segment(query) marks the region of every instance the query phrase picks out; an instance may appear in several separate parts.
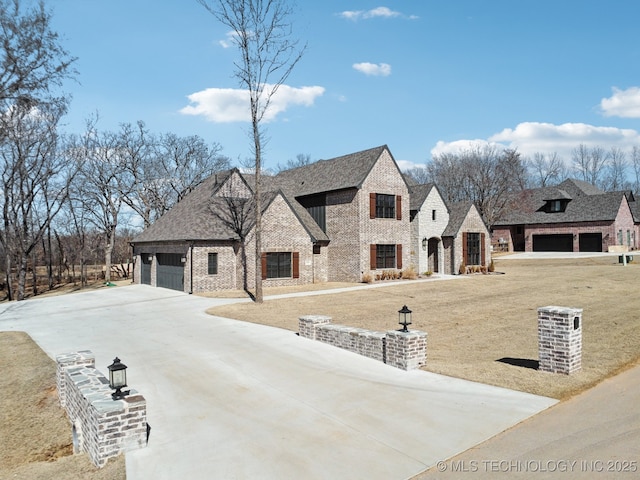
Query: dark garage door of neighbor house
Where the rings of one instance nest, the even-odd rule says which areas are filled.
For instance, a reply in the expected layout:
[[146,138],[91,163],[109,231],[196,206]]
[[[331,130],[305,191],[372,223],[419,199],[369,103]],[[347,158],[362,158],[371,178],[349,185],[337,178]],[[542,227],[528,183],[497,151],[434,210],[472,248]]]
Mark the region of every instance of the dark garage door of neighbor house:
[[580,233],[579,236],[579,252],[602,252],[602,233]]
[[181,260],[182,256],[181,254],[169,253],[157,253],[156,256],[157,261],[156,278],[156,286],[182,291],[184,290],[184,266]]
[[151,264],[150,255],[146,253],[142,253],[141,256],[142,261],[141,264],[141,284],[151,285]]
[[533,251],[548,251],[571,252],[573,251],[573,234],[547,234],[545,235],[533,235]]

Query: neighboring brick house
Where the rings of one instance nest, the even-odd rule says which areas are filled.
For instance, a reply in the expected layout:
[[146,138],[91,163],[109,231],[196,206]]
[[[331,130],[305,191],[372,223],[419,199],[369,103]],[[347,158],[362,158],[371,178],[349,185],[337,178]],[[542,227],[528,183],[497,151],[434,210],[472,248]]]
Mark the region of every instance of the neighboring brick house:
[[[387,146],[375,148],[285,171],[273,177],[263,176],[262,255],[261,268],[264,287],[329,281],[360,281],[364,274],[384,269],[398,271],[409,265],[411,248],[408,186]],[[252,286],[255,273],[252,215],[248,215],[241,235],[229,225],[230,202],[245,214],[252,196],[251,181],[235,169],[209,178],[132,241],[136,259],[135,282],[190,292],[243,288],[243,281]]]
[[495,223],[492,229],[492,242],[495,248],[505,251],[594,251],[598,252],[607,251],[613,247],[624,249],[635,249],[638,245],[637,241],[638,237],[637,225],[630,205],[636,205],[631,192],[605,192],[583,181],[568,179],[557,186],[522,191],[512,202],[514,206],[507,215]]
[[436,273],[455,274],[459,273],[461,264],[469,266],[488,266],[491,260],[490,237],[489,232],[476,207],[471,203],[456,203],[448,207],[435,184],[411,185],[411,210],[412,262],[421,274],[427,271]]

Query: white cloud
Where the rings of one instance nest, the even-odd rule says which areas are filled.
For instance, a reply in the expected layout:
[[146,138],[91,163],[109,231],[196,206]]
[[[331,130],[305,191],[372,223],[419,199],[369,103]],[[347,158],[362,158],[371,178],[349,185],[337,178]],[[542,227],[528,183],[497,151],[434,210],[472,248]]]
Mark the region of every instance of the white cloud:
[[625,90],[621,90],[614,87],[612,96],[608,98],[603,98],[600,103],[601,110],[604,116],[609,117],[614,116],[628,118],[640,118],[640,87],[631,87]]
[[419,18],[417,15],[406,15],[400,12],[392,10],[387,7],[382,6],[369,10],[345,11],[339,13],[338,15],[346,19],[354,21],[361,19],[382,18],[392,18],[396,17],[407,18],[413,20]]
[[234,38],[238,36],[236,31],[230,31],[226,33],[226,38],[218,41],[219,45],[226,49],[231,47],[236,43]]
[[391,65],[384,63],[375,64],[366,62],[352,64],[354,69],[363,73],[366,75],[375,76],[389,76],[391,73]]
[[557,125],[549,123],[525,122],[519,124],[513,129],[507,128],[491,136],[487,139],[465,140],[459,140],[452,142],[439,141],[431,151],[432,156],[442,153],[451,152],[457,152],[467,149],[471,146],[488,144],[501,148],[509,148],[516,149],[524,156],[531,156],[535,153],[556,153],[566,161],[570,161],[572,151],[581,144],[591,147],[597,146],[608,149],[614,146],[623,149],[629,149],[633,146],[640,144],[640,135],[636,130],[611,127],[600,127],[582,123],[568,123]]
[[407,160],[397,160],[396,162],[399,168],[402,172],[405,172],[414,168],[423,168],[425,167],[425,163],[417,163]]
[[[180,113],[187,115],[203,115],[207,120],[217,123],[246,122],[251,121],[248,91],[239,89],[209,88],[192,94],[187,97],[191,104],[181,109]],[[297,88],[286,85],[281,85],[271,100],[270,106],[264,117],[265,123],[274,120],[277,115],[285,111],[289,107],[295,105],[310,106],[314,104],[315,99],[323,95],[325,90],[322,86],[308,86]],[[268,84],[265,88],[271,88]]]
[[499,148],[505,148],[505,146],[484,140],[479,139],[471,140],[464,139],[462,140],[458,140],[451,142],[438,141],[435,146],[430,152],[432,156],[447,153],[457,153],[480,147],[489,146],[495,146]]

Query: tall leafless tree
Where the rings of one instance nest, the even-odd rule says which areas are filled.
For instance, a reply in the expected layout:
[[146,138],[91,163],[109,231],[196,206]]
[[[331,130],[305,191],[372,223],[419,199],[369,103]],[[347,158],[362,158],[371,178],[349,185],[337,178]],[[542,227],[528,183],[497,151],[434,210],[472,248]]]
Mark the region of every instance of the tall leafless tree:
[[233,31],[232,41],[238,49],[240,59],[234,63],[235,69],[234,74],[240,85],[248,92],[251,121],[251,148],[255,163],[254,207],[255,223],[255,291],[255,301],[260,304],[263,299],[261,269],[261,231],[262,227],[261,202],[261,179],[263,148],[265,142],[263,120],[272,100],[304,53],[306,46],[300,46],[298,40],[293,39],[291,17],[293,12],[287,0],[198,0],[217,20]]
[[604,189],[608,191],[618,191],[630,189],[631,185],[627,178],[627,172],[629,164],[625,151],[618,147],[610,147],[607,157],[608,159],[604,184]]
[[[57,33],[51,29],[51,16],[41,1],[29,9],[33,2],[24,7],[20,0],[0,0],[0,114],[2,123],[0,127],[0,146],[2,150],[3,194],[2,202],[3,224],[0,239],[5,257],[4,267],[7,278],[7,297],[13,299],[11,272],[12,268],[11,258],[15,249],[12,242],[20,241],[15,232],[18,226],[12,224],[19,212],[18,206],[10,204],[17,194],[17,182],[21,174],[30,173],[27,164],[35,162],[35,155],[41,167],[52,161],[50,148],[56,143],[56,138],[45,139],[42,135],[56,136],[55,127],[60,116],[66,109],[68,98],[55,90],[67,79],[75,75],[72,65],[75,60],[60,44]],[[36,177],[42,182],[53,181],[46,178],[47,174],[54,175],[53,170],[46,170]],[[33,149],[34,134],[43,150],[36,155]],[[21,140],[16,135],[20,129],[27,129],[30,133]],[[24,142],[22,154],[16,150],[18,142]],[[33,199],[43,200],[37,193],[33,192]],[[34,184],[40,194],[44,186]],[[45,226],[52,219],[44,219]],[[37,233],[42,222],[38,222]],[[24,250],[24,244],[17,249]],[[51,213],[55,212],[57,208],[52,208]]]
[[243,288],[250,295],[248,283],[248,270],[246,250],[246,246],[254,224],[255,214],[253,210],[255,203],[252,197],[252,193],[241,178],[238,171],[234,168],[222,187],[211,199],[209,207],[213,215],[217,218],[231,231],[236,235],[241,264]]
[[121,191],[121,184],[125,169],[119,151],[118,134],[113,132],[99,132],[96,126],[98,120],[96,116],[87,121],[86,131],[80,136],[73,136],[70,141],[70,148],[74,157],[78,163],[79,173],[74,184],[74,197],[82,200],[82,208],[86,209],[88,222],[103,235],[105,258],[105,281],[109,283],[111,272],[111,258],[115,242],[116,233],[121,217],[123,202]]
[[425,167],[417,166],[412,168],[405,171],[405,175],[418,184],[425,184],[431,182],[431,178],[428,169]]
[[301,154],[297,154],[295,159],[289,159],[286,163],[282,164],[278,163],[277,167],[276,169],[277,173],[287,170],[304,166],[311,164],[313,161],[310,154],[303,154],[299,153]]
[[[75,172],[64,164],[58,155],[58,137],[56,131],[59,120],[65,108],[54,104],[42,104],[39,108],[15,107],[3,115],[1,122],[4,138],[0,148],[2,187],[4,195],[3,208],[3,230],[1,238],[6,253],[12,254],[17,261],[18,277],[17,300],[25,299],[25,289],[29,262],[35,249],[41,242],[45,233],[65,202],[70,184]],[[5,262],[8,289],[12,285],[10,255],[6,255]],[[33,289],[37,289],[36,282]]]
[[526,168],[517,152],[509,149],[500,150],[493,146],[487,145],[472,147],[459,153],[447,153],[435,156],[427,166],[431,180],[438,186],[446,201],[450,203],[462,201],[470,201],[475,204],[487,225],[491,227],[509,206],[513,193],[525,188],[527,179]]
[[157,218],[181,200],[190,192],[213,174],[230,168],[230,160],[222,154],[222,146],[216,142],[208,144],[200,137],[196,135],[183,137],[168,132],[159,137],[153,159],[155,176],[152,177],[153,181],[144,185],[152,194],[154,201],[153,219]]
[[603,188],[605,180],[606,167],[608,159],[608,155],[604,148],[597,146],[590,148],[583,144],[581,144],[572,151],[573,169],[578,178],[592,185]]
[[548,154],[536,152],[533,157],[528,163],[532,186],[537,187],[546,187],[560,183],[568,177],[567,168],[562,159],[558,156],[557,152],[549,153]]
[[631,157],[630,161],[633,172],[633,181],[632,183],[633,189],[636,194],[640,194],[640,147],[634,146],[631,151]]

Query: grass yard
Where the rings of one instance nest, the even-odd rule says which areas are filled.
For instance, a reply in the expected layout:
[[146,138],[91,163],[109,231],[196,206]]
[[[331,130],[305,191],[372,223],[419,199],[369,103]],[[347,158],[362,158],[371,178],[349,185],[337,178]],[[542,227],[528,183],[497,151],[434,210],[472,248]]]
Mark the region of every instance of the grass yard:
[[[413,312],[413,328],[428,332],[427,364],[424,370],[561,399],[565,399],[638,362],[640,358],[640,298],[639,291],[640,265],[632,263],[625,267],[617,263],[617,257],[540,260],[513,260],[497,258],[495,262],[497,274],[458,277],[449,281],[399,282],[392,286],[325,295],[264,301],[262,305],[244,303],[211,309],[210,314],[278,327],[297,332],[299,315],[320,314],[332,316],[333,323],[383,331],[397,328],[397,312],[405,303]],[[550,305],[583,308],[583,334],[582,371],[569,376],[538,372],[537,308]],[[265,290],[265,295],[281,292]]]
[[59,403],[56,387],[56,364],[31,339],[25,332],[0,332],[0,364],[2,368],[0,381],[0,479],[47,480],[54,478],[69,480],[121,480],[126,478],[124,456],[111,459],[103,469],[97,469],[90,461],[87,454],[73,455],[71,425],[64,410]]

